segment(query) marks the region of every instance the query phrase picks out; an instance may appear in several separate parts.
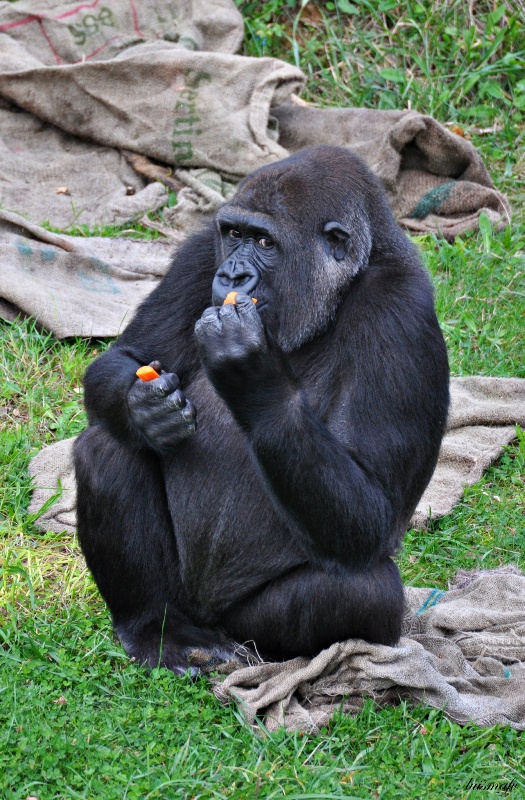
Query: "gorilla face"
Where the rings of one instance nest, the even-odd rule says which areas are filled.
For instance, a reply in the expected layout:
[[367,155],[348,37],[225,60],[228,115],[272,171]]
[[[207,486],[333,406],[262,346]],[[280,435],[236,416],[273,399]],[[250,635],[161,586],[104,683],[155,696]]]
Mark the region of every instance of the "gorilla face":
[[285,353],[294,350],[327,328],[336,315],[338,306],[351,281],[368,262],[372,246],[371,231],[358,194],[352,199],[345,184],[345,199],[341,200],[341,185],[332,186],[297,168],[293,157],[285,162],[263,168],[242,183],[233,199],[219,210],[216,219],[219,237],[218,258],[220,263],[212,283],[212,302],[220,306],[229,292],[235,290],[257,298],[257,308],[269,333]]
[[260,302],[259,309],[263,307],[264,301],[257,296],[256,290],[259,285],[264,293],[263,285],[271,283],[271,273],[277,269],[282,258],[278,242],[278,235],[270,219],[244,213],[237,209],[229,207],[221,210],[218,220],[221,248],[221,255],[224,259],[216,272],[212,285],[212,301],[214,305],[222,305],[227,294],[234,290],[254,297]]

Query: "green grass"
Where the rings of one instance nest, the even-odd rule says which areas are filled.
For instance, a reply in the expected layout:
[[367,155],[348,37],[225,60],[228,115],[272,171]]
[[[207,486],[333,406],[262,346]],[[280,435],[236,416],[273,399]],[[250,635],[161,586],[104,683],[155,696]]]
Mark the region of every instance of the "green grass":
[[[71,536],[38,531],[26,513],[30,492],[27,462],[44,444],[76,434],[86,424],[79,391],[84,368],[107,343],[57,340],[28,322],[0,324],[3,381],[0,393],[0,800],[95,798],[236,798],[474,798],[524,797],[523,735],[506,728],[458,727],[437,711],[404,705],[380,710],[369,700],[356,718],[338,714],[321,736],[255,733],[244,726],[235,707],[221,707],[202,678],[192,683],[159,669],[148,674],[129,661],[112,634],[109,617]],[[240,4],[249,24],[245,52],[254,55],[273,55],[299,64],[310,77],[306,98],[328,105],[364,105],[381,108],[412,107],[461,126],[483,154],[497,186],[509,194],[515,220],[507,231],[470,234],[451,244],[427,236],[417,239],[434,279],[438,313],[447,339],[453,375],[524,376],[525,226],[522,215],[525,177],[525,80],[516,67],[525,50],[524,38],[515,21],[520,3],[381,1],[304,4],[274,1]],[[407,584],[445,587],[458,568],[491,567],[508,562],[525,568],[525,441],[522,435],[446,517],[433,523],[428,533],[409,531],[399,563]],[[115,235],[123,230],[83,230],[77,233]],[[471,783],[498,785],[485,791],[468,788]],[[133,227],[132,235],[151,236],[151,232]]]
[[435,2],[408,0],[360,0],[354,3],[343,0],[322,3],[270,0],[264,3],[237,2],[247,16],[246,23],[249,34],[244,50],[249,55],[282,57],[288,50],[288,59],[302,68],[310,79],[306,92],[306,99],[334,104],[396,109],[421,106],[421,110],[439,118],[490,121],[499,116],[499,110],[510,111],[512,107],[525,110],[523,6],[509,1],[496,3],[484,0],[471,4],[458,0]]

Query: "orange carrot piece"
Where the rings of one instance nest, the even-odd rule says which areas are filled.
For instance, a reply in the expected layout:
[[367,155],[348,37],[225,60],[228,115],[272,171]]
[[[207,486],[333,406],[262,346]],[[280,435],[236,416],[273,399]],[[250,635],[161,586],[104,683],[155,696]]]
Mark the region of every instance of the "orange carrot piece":
[[159,373],[156,370],[149,366],[144,366],[139,368],[136,372],[137,377],[139,377],[143,381],[149,381],[159,377]]
[[[224,301],[223,300],[223,305],[231,304],[235,305],[236,303],[236,297],[238,293],[237,291],[233,291],[229,293],[228,293]],[[256,298],[252,298],[253,303],[257,303],[257,299]]]

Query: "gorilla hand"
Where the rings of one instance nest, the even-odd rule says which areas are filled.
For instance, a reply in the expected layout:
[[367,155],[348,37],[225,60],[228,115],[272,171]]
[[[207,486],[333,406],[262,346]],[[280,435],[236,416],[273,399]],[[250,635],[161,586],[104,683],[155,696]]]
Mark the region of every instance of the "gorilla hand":
[[282,353],[270,345],[263,324],[251,298],[244,294],[237,294],[236,305],[227,305],[207,309],[195,325],[195,333],[203,366],[215,389],[227,404],[235,419],[246,432],[252,431],[258,422],[266,420],[266,411],[272,415],[288,401],[296,388],[294,379],[287,369]]
[[194,434],[196,429],[196,410],[192,403],[186,399],[179,387],[179,379],[175,373],[164,373],[159,377],[147,382],[137,379],[128,393],[128,404],[133,423],[150,447],[161,454],[167,454],[181,441]]
[[215,374],[225,371],[237,371],[245,374],[257,368],[257,365],[267,357],[268,347],[263,325],[252,299],[247,294],[239,293],[236,298],[236,303],[207,309],[195,325],[195,333],[202,362],[212,380]]

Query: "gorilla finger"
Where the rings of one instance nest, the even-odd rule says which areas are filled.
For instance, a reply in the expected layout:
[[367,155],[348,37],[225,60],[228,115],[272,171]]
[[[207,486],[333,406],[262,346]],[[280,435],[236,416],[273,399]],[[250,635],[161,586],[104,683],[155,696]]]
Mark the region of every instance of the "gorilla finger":
[[150,404],[153,394],[153,390],[151,386],[151,382],[143,382],[138,378],[131,387],[128,393],[128,403],[131,408],[141,408]]
[[162,371],[161,362],[157,360],[155,360],[151,362],[147,365],[149,366],[153,369],[160,375]]
[[176,389],[180,382],[178,376],[174,373],[164,373],[159,377],[147,382],[137,379],[132,386],[128,395],[128,401],[131,406],[135,406],[155,404],[159,399],[168,395]]
[[237,316],[236,306],[232,304],[227,304],[218,308],[217,313],[219,318],[221,318]]
[[172,399],[171,395],[168,399],[168,408],[169,414],[161,416],[161,424],[172,425],[176,425],[180,419],[182,424],[186,424],[195,421],[196,417],[196,409],[192,402],[185,398],[183,394],[178,391],[173,394],[180,397]]
[[256,310],[256,305],[253,300],[252,297],[244,293],[239,292],[235,299],[237,309],[240,313],[247,310]]
[[184,395],[180,389],[176,389],[176,390],[169,394],[166,399],[166,406],[171,409],[175,410],[179,410],[184,407],[186,400]]
[[188,438],[195,434],[197,428],[197,424],[196,420],[192,420],[187,422],[182,426],[182,424],[178,429],[178,436],[179,440],[184,438]]
[[153,392],[160,397],[170,395],[175,392],[180,383],[178,376],[174,373],[164,373],[157,379],[150,382]]
[[215,319],[202,320],[198,320],[195,325],[194,331],[198,346],[202,349],[208,346],[209,340],[221,332],[222,325],[215,314]]
[[195,424],[196,418],[196,409],[191,401],[187,400],[186,404],[182,410],[181,415],[186,422],[194,422]]
[[221,310],[214,307],[210,307],[205,310],[197,324],[201,323],[202,325],[206,325],[219,326],[218,311]]
[[262,322],[256,308],[256,305],[250,296],[243,294],[239,294],[236,299],[236,304],[237,312],[241,320],[247,324],[254,326],[261,329],[263,328]]

